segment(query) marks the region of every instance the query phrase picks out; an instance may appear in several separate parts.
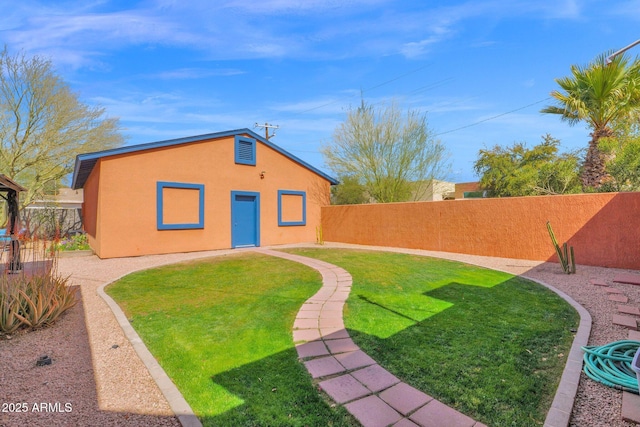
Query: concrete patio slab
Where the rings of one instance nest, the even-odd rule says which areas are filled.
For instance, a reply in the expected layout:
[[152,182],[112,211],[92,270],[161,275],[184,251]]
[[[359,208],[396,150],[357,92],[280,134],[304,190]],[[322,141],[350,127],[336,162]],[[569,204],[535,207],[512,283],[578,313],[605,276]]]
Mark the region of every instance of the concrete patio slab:
[[318,319],[320,316],[320,311],[312,310],[308,310],[304,311],[299,311],[296,318],[299,319]]
[[323,306],[322,311],[336,311],[342,313],[344,307],[344,303],[342,302],[326,302]]
[[622,305],[618,305],[617,310],[621,313],[636,315],[640,316],[640,309],[636,306]]
[[317,329],[302,329],[298,330],[293,330],[293,338],[294,342],[311,341],[315,341],[320,339],[321,337],[320,331]]
[[640,341],[640,331],[634,330],[629,330],[628,333],[628,339],[631,340]]
[[319,323],[317,318],[313,319],[305,318],[297,318],[294,322],[293,328],[296,329],[319,329]]
[[[350,338],[350,337],[344,328],[345,327],[335,327],[331,328],[321,328],[321,334],[323,338],[323,339],[327,340],[328,339],[335,339]],[[337,336],[341,334],[343,335],[341,336]],[[331,337],[332,338],[327,338],[327,337]]]
[[345,368],[333,357],[323,357],[304,362],[305,366],[313,378],[319,378],[344,372]]
[[608,287],[604,288],[605,292],[611,294],[624,294],[624,292],[619,289],[611,287]]
[[321,303],[311,302],[307,301],[301,306],[300,311],[320,311],[322,306],[322,304]]
[[296,345],[296,348],[299,358],[305,358],[322,356],[329,355],[329,352],[325,345],[322,341],[314,341]]
[[400,380],[379,365],[375,364],[365,368],[351,372],[351,375],[373,392],[379,392],[388,388],[400,382]]
[[334,354],[350,352],[356,351],[360,349],[353,341],[351,338],[344,338],[340,339],[327,340],[326,344],[330,352]]
[[395,427],[421,427],[419,426],[410,420],[406,418],[403,418],[397,423],[392,426]]
[[356,417],[363,427],[386,427],[404,418],[400,414],[379,398],[376,396],[368,396],[345,405],[346,409],[353,415]]
[[637,330],[637,319],[633,317],[629,316],[621,315],[613,315],[613,319],[612,322],[617,325],[623,326],[632,329]]
[[345,328],[329,332],[326,330],[322,330],[323,334],[322,339],[326,341],[331,340],[347,338],[351,338]]
[[589,281],[596,286],[601,286],[605,287],[609,285],[603,281],[599,280],[595,280],[593,279]]
[[627,273],[623,273],[616,275],[613,280],[613,282],[620,283],[630,284],[635,285],[640,285],[640,276],[639,274]]
[[410,419],[423,427],[474,427],[476,421],[461,413],[434,399],[418,410],[410,416]]
[[328,302],[335,302],[344,303],[348,299],[350,292],[349,290],[345,291],[337,291],[335,292],[329,297]]
[[348,353],[344,353],[338,354],[334,356],[346,369],[351,370],[375,364],[377,362],[361,350]]
[[337,403],[342,404],[361,398],[370,394],[370,391],[352,376],[347,374],[320,382],[319,387],[324,391]]
[[343,329],[345,328],[344,323],[344,322],[341,316],[338,318],[321,318],[319,322],[320,329],[334,328],[338,328]]
[[400,383],[380,393],[379,396],[382,399],[405,416],[428,403],[434,398],[412,387],[405,383]]
[[323,309],[320,313],[320,319],[331,319],[342,318],[342,313],[341,311],[329,310],[325,310]]
[[622,419],[626,421],[636,423],[640,423],[640,396],[629,392],[623,392],[621,414],[622,412]]
[[618,294],[612,294],[607,298],[611,301],[617,302],[624,303],[626,304],[628,301],[628,297],[624,296],[626,295]]

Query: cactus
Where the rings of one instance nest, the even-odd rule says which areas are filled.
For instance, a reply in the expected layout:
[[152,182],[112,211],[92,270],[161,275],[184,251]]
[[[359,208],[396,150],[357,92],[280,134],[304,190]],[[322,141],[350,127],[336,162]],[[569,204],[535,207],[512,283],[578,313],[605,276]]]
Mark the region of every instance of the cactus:
[[316,243],[320,245],[324,245],[323,234],[322,230],[322,226],[320,225],[321,226],[316,226]]
[[575,273],[576,271],[574,254],[574,250],[572,246],[568,247],[566,241],[563,245],[562,248],[559,246],[549,220],[546,224],[550,236],[555,249],[563,269],[565,273],[570,274]]

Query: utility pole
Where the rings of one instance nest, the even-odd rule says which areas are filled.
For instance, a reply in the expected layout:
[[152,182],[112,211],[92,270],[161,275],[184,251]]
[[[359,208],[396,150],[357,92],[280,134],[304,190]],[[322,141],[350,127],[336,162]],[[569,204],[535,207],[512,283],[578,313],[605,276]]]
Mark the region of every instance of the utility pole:
[[[272,125],[265,122],[263,125],[257,123],[257,122],[254,124],[254,128],[261,127],[259,128],[264,128],[265,132],[265,139],[268,140],[272,137],[276,135],[275,130],[280,128],[279,127],[278,125]],[[271,136],[270,134],[269,136],[269,128],[274,129],[274,131]]]

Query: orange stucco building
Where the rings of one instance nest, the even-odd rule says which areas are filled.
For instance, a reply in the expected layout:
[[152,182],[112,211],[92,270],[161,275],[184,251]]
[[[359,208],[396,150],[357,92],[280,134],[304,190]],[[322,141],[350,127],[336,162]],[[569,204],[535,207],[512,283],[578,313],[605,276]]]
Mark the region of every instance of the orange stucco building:
[[79,155],[76,160],[73,182],[73,189],[84,188],[83,221],[90,245],[99,257],[106,258],[315,241],[321,207],[329,204],[330,186],[337,181],[248,129],[236,130],[139,145]]

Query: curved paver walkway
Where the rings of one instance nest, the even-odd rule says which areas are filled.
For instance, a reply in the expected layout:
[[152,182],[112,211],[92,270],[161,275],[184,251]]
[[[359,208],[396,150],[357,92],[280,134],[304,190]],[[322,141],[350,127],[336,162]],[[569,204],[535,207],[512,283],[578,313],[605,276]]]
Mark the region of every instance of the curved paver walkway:
[[392,425],[398,427],[487,427],[478,422],[401,381],[379,365],[352,341],[343,324],[343,308],[351,290],[352,278],[348,272],[334,265],[315,259],[267,249],[255,249],[259,252],[301,263],[317,270],[322,274],[323,287],[302,305],[294,323],[293,337],[299,357],[313,378],[319,380],[319,385],[337,404],[342,405],[365,427],[384,427]]

